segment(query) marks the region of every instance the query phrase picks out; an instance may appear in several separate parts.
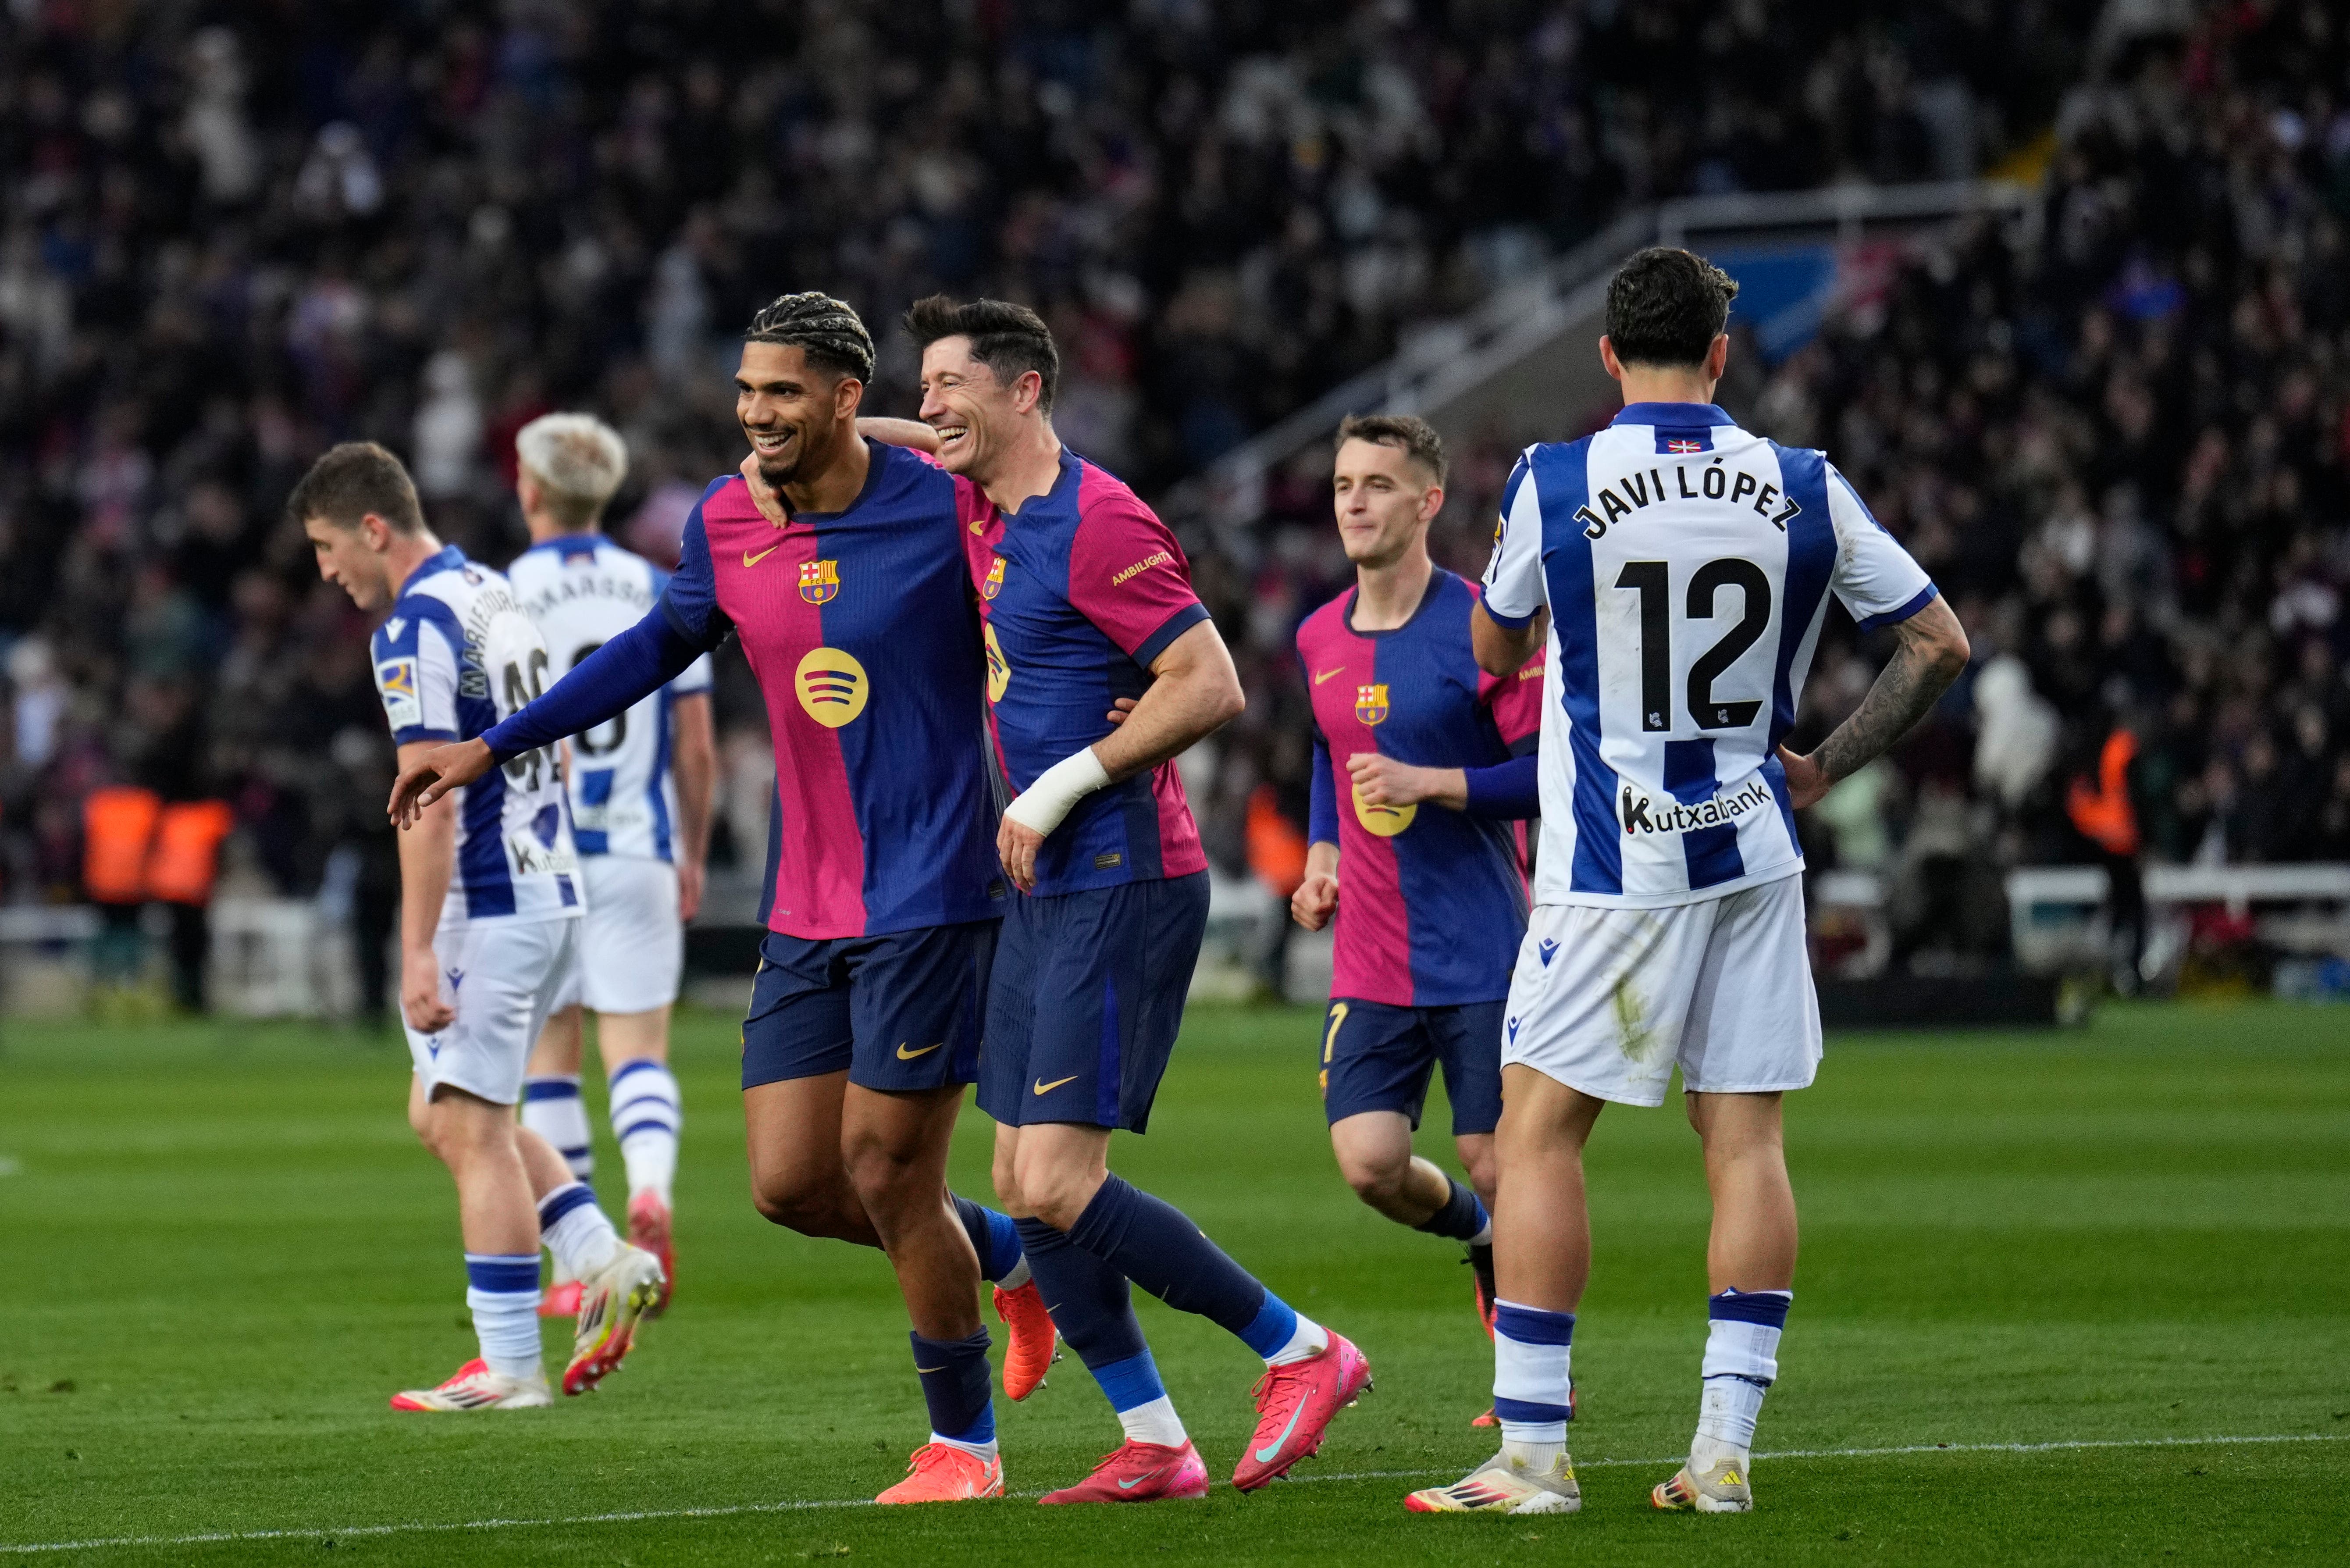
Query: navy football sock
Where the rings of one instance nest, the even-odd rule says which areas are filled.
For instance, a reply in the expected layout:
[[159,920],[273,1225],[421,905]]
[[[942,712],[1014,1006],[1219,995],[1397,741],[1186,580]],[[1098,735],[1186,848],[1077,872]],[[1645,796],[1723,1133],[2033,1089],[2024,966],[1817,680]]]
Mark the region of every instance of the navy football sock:
[[1021,1261],[1023,1250],[1014,1220],[1007,1216],[951,1192],[948,1195],[975,1251],[983,1279],[992,1282],[1003,1280]]
[[1073,1243],[1112,1267],[1169,1305],[1209,1318],[1268,1358],[1278,1353],[1298,1329],[1298,1316],[1251,1274],[1228,1257],[1179,1210],[1110,1174],[1067,1235]]
[[938,1341],[910,1334],[916,1368],[920,1380],[933,1434],[955,1443],[974,1447],[992,1444],[996,1438],[992,1408],[990,1368],[986,1355],[991,1339],[983,1328],[970,1338],[957,1341]]
[[1487,1224],[1486,1211],[1474,1191],[1456,1179],[1447,1176],[1450,1188],[1447,1200],[1435,1213],[1413,1228],[1419,1231],[1467,1242],[1478,1235]]
[[1072,1243],[1066,1234],[1034,1218],[1015,1221],[1028,1264],[1062,1338],[1078,1355],[1117,1412],[1128,1439],[1178,1448],[1189,1439],[1165,1389],[1132,1309],[1130,1289],[1125,1275]]
[[1014,1221],[1033,1274],[1061,1337],[1093,1373],[1148,1354],[1148,1345],[1133,1311],[1127,1277],[1074,1244],[1066,1235],[1035,1218]]

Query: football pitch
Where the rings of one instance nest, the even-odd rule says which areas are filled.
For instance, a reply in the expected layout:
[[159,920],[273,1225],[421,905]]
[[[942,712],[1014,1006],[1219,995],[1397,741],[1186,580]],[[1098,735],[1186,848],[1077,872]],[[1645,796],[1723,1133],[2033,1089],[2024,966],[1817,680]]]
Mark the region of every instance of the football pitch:
[[[2077,1032],[1833,1037],[1820,1086],[1790,1101],[1790,1157],[1804,1220],[1797,1301],[1758,1442],[1753,1516],[1661,1516],[1645,1500],[1688,1443],[1703,1332],[1705,1199],[1692,1136],[1677,1111],[1607,1113],[1589,1153],[1597,1265],[1578,1331],[1580,1516],[1520,1520],[1407,1515],[1404,1491],[1455,1477],[1497,1445],[1468,1423],[1486,1404],[1492,1367],[1457,1248],[1374,1217],[1336,1177],[1315,1099],[1314,1012],[1194,1009],[1147,1138],[1118,1139],[1118,1168],[1180,1205],[1285,1297],[1363,1345],[1378,1383],[1290,1482],[1245,1498],[1222,1484],[1251,1427],[1254,1360],[1220,1331],[1137,1297],[1170,1388],[1220,1483],[1206,1502],[1044,1511],[1032,1496],[1076,1479],[1117,1439],[1110,1412],[1072,1356],[1025,1405],[997,1406],[1009,1486],[1027,1499],[893,1511],[858,1502],[896,1480],[924,1428],[901,1310],[881,1256],[774,1230],[746,1202],[733,1020],[702,1012],[681,1020],[678,1052],[689,1116],[679,1192],[680,1300],[601,1393],[547,1410],[470,1417],[393,1414],[391,1391],[440,1379],[473,1353],[450,1186],[404,1127],[405,1054],[394,1039],[288,1025],[0,1025],[0,1228],[14,1284],[0,1348],[0,1560],[108,1563],[1495,1563],[1542,1559],[1736,1563],[2340,1560],[2349,1522],[2350,1013],[2264,1005],[2109,1008]],[[966,1110],[954,1168],[959,1189],[985,1199],[988,1123]],[[598,1137],[608,1208],[622,1198],[617,1153]],[[1438,1106],[1420,1143],[1444,1156]]]

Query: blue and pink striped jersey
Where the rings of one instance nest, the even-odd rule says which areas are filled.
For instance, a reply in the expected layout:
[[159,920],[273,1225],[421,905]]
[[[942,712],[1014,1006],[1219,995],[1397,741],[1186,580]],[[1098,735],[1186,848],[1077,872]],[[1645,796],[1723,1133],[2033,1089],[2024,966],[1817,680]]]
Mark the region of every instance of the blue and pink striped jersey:
[[[1000,759],[1014,790],[1025,790],[1045,769],[1111,732],[1107,715],[1115,699],[1139,696],[1149,683],[1149,667],[1177,637],[1208,617],[1191,587],[1187,559],[1170,531],[1121,481],[1065,449],[1053,490],[1028,501],[1008,520],[968,481],[956,480],[965,524],[962,536],[983,617],[991,720]],[[1045,896],[1204,871],[1206,861],[1176,766],[1171,761],[1085,798],[1044,844],[1037,857],[1035,894]]]
[[979,627],[958,541],[962,530],[955,482],[921,455],[873,443],[867,486],[846,512],[800,515],[780,529],[760,514],[739,474],[712,483],[687,522],[680,566],[660,603],[677,634],[706,650],[737,631],[765,699],[776,756],[776,802],[761,919],[771,930],[809,940],[875,935],[998,916],[1005,888],[994,851],[995,808],[982,725],[986,676]]
[[1491,769],[1534,750],[1541,727],[1544,662],[1539,656],[1513,676],[1495,678],[1479,670],[1471,649],[1469,616],[1478,590],[1439,567],[1413,617],[1401,628],[1364,633],[1350,624],[1357,594],[1352,588],[1305,618],[1295,637],[1315,719],[1311,838],[1340,846],[1332,995],[1400,1006],[1445,1006],[1504,999],[1528,914],[1522,829],[1516,823],[1430,803],[1402,806],[1365,805],[1355,794],[1346,759],[1370,751],[1418,766]]

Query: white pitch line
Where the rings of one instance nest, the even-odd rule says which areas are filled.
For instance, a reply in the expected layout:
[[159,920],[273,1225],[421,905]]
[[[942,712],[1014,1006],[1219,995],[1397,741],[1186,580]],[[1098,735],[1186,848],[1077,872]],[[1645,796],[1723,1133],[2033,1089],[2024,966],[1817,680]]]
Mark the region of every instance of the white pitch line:
[[[793,1501],[689,1509],[634,1511],[533,1519],[495,1519],[453,1522],[411,1522],[346,1527],[300,1527],[161,1536],[132,1536],[36,1543],[0,1544],[0,1554],[20,1555],[127,1547],[157,1547],[287,1540],[363,1538],[392,1535],[724,1518],[749,1515],[874,1507],[873,1499]],[[1892,1447],[1786,1450],[1754,1454],[1756,1461],[1860,1459],[1943,1453],[2043,1453],[2075,1450],[2350,1442],[2350,1433],[2063,1440],[2042,1442],[1919,1444]],[[1422,1469],[1330,1473],[1291,1478],[1289,1485],[1322,1484],[1374,1480],[1406,1480],[1452,1472]],[[1657,1467],[1679,1463],[1685,1455],[1577,1460],[1577,1468]],[[1042,1492],[1009,1494],[1032,1499]]]

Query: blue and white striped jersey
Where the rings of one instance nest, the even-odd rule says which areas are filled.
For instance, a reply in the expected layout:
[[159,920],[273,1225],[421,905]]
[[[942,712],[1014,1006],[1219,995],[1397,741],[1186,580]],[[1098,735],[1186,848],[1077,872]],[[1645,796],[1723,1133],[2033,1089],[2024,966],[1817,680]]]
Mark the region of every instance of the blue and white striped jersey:
[[[673,738],[672,701],[679,696],[709,691],[713,675],[706,654],[670,684],[597,729],[572,738],[567,785],[578,852],[671,861],[678,805],[671,766]],[[525,551],[507,570],[517,597],[537,625],[550,650],[549,686],[609,639],[637,624],[659,601],[671,575],[600,535],[578,533],[545,541]]]
[[1606,429],[1580,441],[1528,447],[1507,483],[1483,603],[1497,622],[1522,627],[1546,605],[1552,613],[1540,764],[1542,830],[1535,903],[1656,909],[1715,898],[1800,871],[1803,863],[1778,744],[1791,729],[1832,588],[1864,628],[1896,623],[1918,612],[1938,592],[1923,570],[1872,516],[1849,484],[1817,451],[1788,449],[1743,431],[1712,405],[1630,404]]
[[[504,576],[449,546],[421,564],[401,587],[390,616],[371,639],[376,680],[396,744],[473,739],[525,705],[549,683],[546,646]],[[523,753],[458,793],[455,869],[441,918],[442,929],[491,919],[537,919],[577,915],[580,908],[574,848],[563,801],[558,759],[549,751]]]

